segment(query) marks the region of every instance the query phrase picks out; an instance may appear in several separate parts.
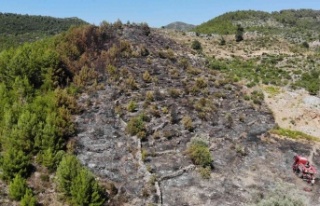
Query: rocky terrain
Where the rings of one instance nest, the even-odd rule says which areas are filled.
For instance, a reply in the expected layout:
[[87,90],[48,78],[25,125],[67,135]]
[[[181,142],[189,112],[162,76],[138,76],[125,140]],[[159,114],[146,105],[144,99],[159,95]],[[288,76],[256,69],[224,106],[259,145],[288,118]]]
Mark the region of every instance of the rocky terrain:
[[[118,59],[116,63],[118,81],[113,81],[114,74],[108,73],[101,79],[99,89],[91,89],[79,96],[79,104],[83,109],[82,113],[75,118],[79,134],[74,138],[76,154],[83,164],[90,168],[101,181],[114,185],[116,189],[110,191],[109,205],[246,205],[266,195],[280,184],[288,185],[298,190],[299,194],[306,197],[312,206],[319,204],[317,197],[318,187],[314,187],[313,193],[307,193],[302,189],[309,186],[292,174],[291,165],[294,154],[310,156],[315,164],[319,164],[317,158],[320,154],[317,146],[312,146],[306,142],[299,142],[270,135],[267,131],[275,126],[275,119],[265,103],[255,105],[244,100],[241,86],[227,80],[219,73],[206,68],[206,63],[203,57],[154,31],[147,35],[140,28],[133,26],[125,26],[118,34],[117,38],[127,42],[132,51],[137,47],[139,55]],[[208,143],[213,160],[209,178],[201,176],[201,168],[193,163],[186,153],[189,142],[196,137]],[[143,113],[145,117],[143,134],[130,135],[127,130],[130,120]],[[133,100],[136,105],[133,109],[128,109]],[[133,76],[134,83],[125,80]],[[186,125],[185,118],[189,118],[190,125]]]

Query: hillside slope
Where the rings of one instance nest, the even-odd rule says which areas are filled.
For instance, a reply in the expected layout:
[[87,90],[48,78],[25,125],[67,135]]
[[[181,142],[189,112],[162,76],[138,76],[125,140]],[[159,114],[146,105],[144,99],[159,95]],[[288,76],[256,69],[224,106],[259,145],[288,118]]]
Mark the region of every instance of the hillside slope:
[[[212,59],[206,59],[203,54],[191,50],[189,45],[181,44],[145,24],[133,24],[123,25],[120,21],[113,24],[104,23],[99,26],[88,25],[72,29],[52,39],[24,45],[16,50],[3,51],[0,56],[1,102],[5,106],[0,109],[1,174],[4,179],[0,185],[0,205],[12,205],[17,203],[9,198],[9,185],[14,175],[19,174],[14,163],[18,163],[18,168],[27,180],[26,184],[31,188],[38,203],[45,205],[70,205],[83,197],[100,202],[95,205],[218,205],[243,205],[257,203],[279,185],[283,186],[280,194],[287,194],[292,198],[303,196],[308,206],[319,205],[318,195],[319,185],[314,186],[312,194],[302,189],[309,186],[291,171],[292,157],[297,153],[308,157],[319,168],[319,144],[312,142],[291,140],[268,132],[276,126],[273,114],[265,104],[262,91],[258,88],[252,88],[249,99],[243,85],[224,72],[212,66]],[[82,167],[75,179],[66,179],[66,185],[71,182],[71,194],[57,186],[61,173],[70,171],[69,167],[62,168],[63,159],[72,154],[77,157],[83,165],[93,173],[95,178]],[[95,190],[83,190],[93,184]],[[100,192],[107,201],[102,204]],[[96,193],[98,187],[96,180],[103,189]],[[27,159],[26,163],[19,161]],[[12,167],[15,173],[10,173]],[[8,177],[3,176],[3,170]]]
[[57,18],[45,16],[24,15],[8,13],[0,13],[0,51],[7,48],[20,45],[25,42],[30,42],[35,41],[41,39],[45,37],[52,36],[67,30],[72,26],[77,26],[87,24],[86,22],[80,19],[76,18]]
[[320,16],[320,11],[308,9],[302,9],[298,10],[283,10],[279,12],[274,12],[270,13],[266,12],[249,10],[247,11],[242,11],[228,12],[210,20],[198,26],[194,29],[196,32],[208,34],[212,33],[225,35],[228,34],[235,34],[237,25],[240,24],[247,31],[255,31],[267,35],[280,35],[293,42],[299,42],[317,40],[319,37],[320,26],[319,28]]
[[[313,147],[308,143],[279,138],[267,132],[274,126],[274,118],[262,100],[258,105],[246,100],[241,86],[227,78],[219,72],[206,67],[205,59],[172,40],[164,37],[155,30],[146,33],[143,27],[125,25],[115,31],[114,39],[108,42],[125,41],[116,61],[112,64],[115,68],[109,67],[99,90],[81,93],[78,104],[84,107],[84,112],[76,117],[79,132],[75,138],[77,157],[104,181],[111,181],[118,190],[111,197],[110,205],[142,205],[146,204],[163,205],[241,205],[252,203],[253,199],[259,202],[259,194],[268,194],[270,190],[280,184],[293,191],[297,189],[302,196],[306,196],[309,205],[318,205],[317,193],[319,186],[314,187],[315,193],[303,193],[303,188],[309,186],[294,175],[291,170],[292,158],[296,153],[308,156],[318,165],[319,144]],[[191,159],[188,150],[193,141],[202,141],[207,146],[214,161],[204,167]],[[296,188],[292,189],[292,182]],[[109,51],[106,46],[103,50]]]

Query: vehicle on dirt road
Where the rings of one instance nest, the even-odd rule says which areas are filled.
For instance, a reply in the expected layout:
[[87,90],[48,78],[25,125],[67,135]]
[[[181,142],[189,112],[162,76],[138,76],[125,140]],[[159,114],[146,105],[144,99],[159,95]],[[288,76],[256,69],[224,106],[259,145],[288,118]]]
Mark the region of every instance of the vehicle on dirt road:
[[295,155],[294,158],[294,162],[292,167],[293,171],[297,174],[297,176],[301,178],[309,183],[313,185],[315,183],[317,171],[316,167],[313,165],[311,165],[307,158],[303,157],[299,155]]

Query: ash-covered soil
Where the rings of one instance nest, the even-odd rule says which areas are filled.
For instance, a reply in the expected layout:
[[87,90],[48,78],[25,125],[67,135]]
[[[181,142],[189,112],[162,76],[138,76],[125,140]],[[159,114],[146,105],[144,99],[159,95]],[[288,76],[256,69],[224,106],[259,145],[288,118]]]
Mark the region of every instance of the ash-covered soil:
[[[206,63],[203,57],[153,31],[148,35],[138,26],[125,26],[118,31],[114,41],[125,41],[130,45],[125,52],[114,64],[117,76],[113,73],[102,72],[98,88],[91,87],[79,97],[78,102],[83,111],[75,117],[78,133],[74,138],[76,142],[75,151],[79,159],[102,181],[114,184],[117,189],[109,192],[110,198],[108,205],[182,205],[186,206],[203,205],[245,205],[266,194],[280,183],[292,184],[305,196],[310,200],[310,205],[319,205],[318,199],[319,189],[316,185],[311,192],[306,192],[302,189],[309,186],[294,175],[291,168],[294,153],[312,157],[314,164],[320,165],[318,158],[320,150],[306,142],[304,143],[270,136],[267,131],[275,126],[274,118],[265,104],[255,105],[244,100],[240,87],[217,72],[206,68]],[[208,143],[213,160],[210,179],[204,179],[200,174],[200,167],[193,164],[185,151],[192,138],[201,138]],[[128,133],[126,129],[130,119],[142,113],[146,116],[143,139]],[[188,128],[184,122],[186,116],[190,117],[192,124]],[[127,108],[132,100],[137,105],[132,111]],[[150,75],[148,80],[144,74],[147,70]]]

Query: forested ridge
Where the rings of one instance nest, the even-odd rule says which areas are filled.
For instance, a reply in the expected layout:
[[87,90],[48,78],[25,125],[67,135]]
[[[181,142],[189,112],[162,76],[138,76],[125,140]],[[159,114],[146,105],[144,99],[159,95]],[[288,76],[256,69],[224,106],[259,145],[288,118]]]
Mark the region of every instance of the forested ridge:
[[25,15],[9,13],[0,13],[0,51],[6,48],[23,44],[25,42],[31,42],[47,37],[55,35],[63,31],[67,31],[71,26],[77,26],[87,24],[86,22],[80,19],[74,17],[72,18],[57,18],[46,16],[29,15]]
[[297,37],[302,38],[305,40],[312,40],[319,39],[318,33],[320,30],[319,23],[320,15],[320,11],[309,9],[302,9],[296,10],[290,9],[292,10],[285,10],[268,13],[269,12],[249,10],[245,11],[238,11],[228,12],[212,19],[196,27],[194,31],[207,34],[214,33],[223,35],[230,34],[234,34],[236,31],[238,23],[247,31],[257,31],[265,34],[276,35],[283,35],[289,38]]

